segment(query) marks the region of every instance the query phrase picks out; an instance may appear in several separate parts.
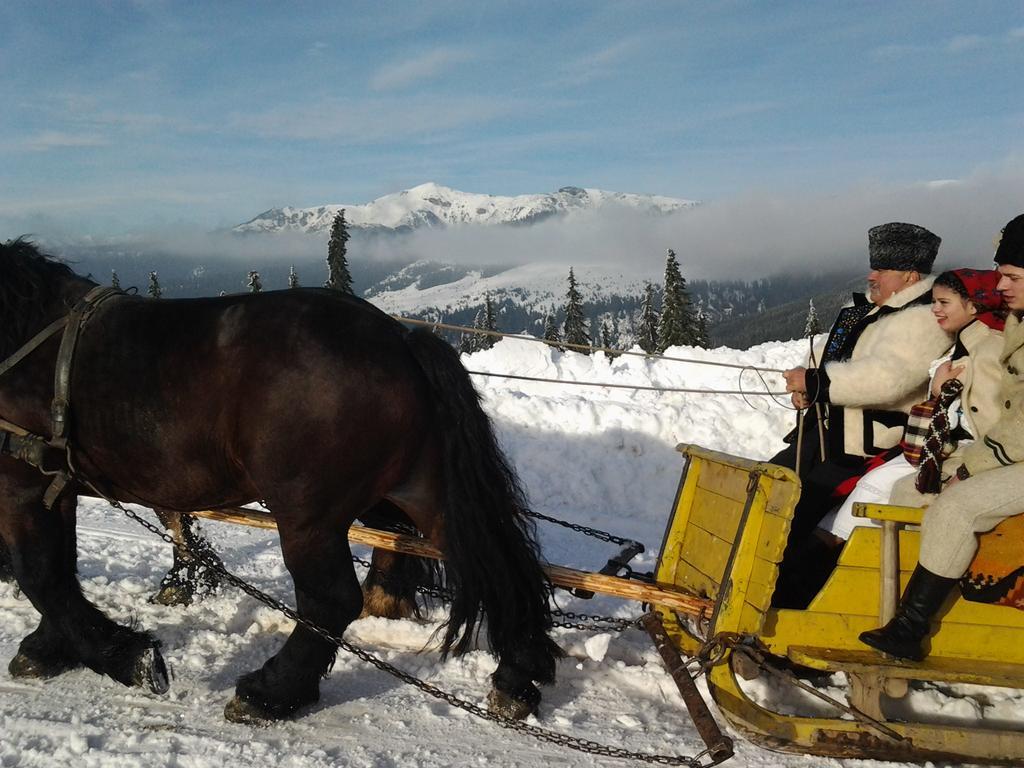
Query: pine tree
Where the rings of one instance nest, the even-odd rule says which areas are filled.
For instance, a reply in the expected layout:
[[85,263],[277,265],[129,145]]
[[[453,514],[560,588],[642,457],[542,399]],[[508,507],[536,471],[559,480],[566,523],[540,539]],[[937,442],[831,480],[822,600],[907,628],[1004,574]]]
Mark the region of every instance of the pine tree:
[[325,287],[353,294],[351,275],[349,271],[346,255],[346,244],[350,237],[345,219],[345,209],[341,209],[334,217],[329,241],[327,262],[329,274]]
[[659,352],[664,352],[668,347],[694,344],[696,335],[696,322],[689,304],[685,280],[681,275],[674,251],[670,248],[667,251],[662,311],[658,328],[657,348]]
[[601,324],[601,345],[605,350],[605,354],[609,359],[613,359],[619,355],[617,353],[606,351],[614,347],[613,345],[612,329],[607,320],[603,320]]
[[260,293],[262,290],[262,285],[259,273],[258,271],[250,271],[248,274],[248,278],[247,285],[251,293]]
[[290,268],[288,279],[288,287],[291,289],[300,287],[294,265],[293,264]]
[[809,299],[809,305],[804,332],[804,337],[810,337],[820,333],[822,330],[818,316],[812,299]]
[[460,339],[458,349],[461,354],[470,354],[476,351],[475,346],[475,340],[477,335],[474,333],[463,332]]
[[111,287],[117,290],[121,290],[121,285],[116,270],[111,270]]
[[150,282],[147,291],[149,296],[155,299],[161,298],[163,292],[158,281],[157,271],[151,271],[149,276]]
[[[483,342],[484,336],[473,332],[464,333],[460,339],[459,352],[470,354],[484,349]],[[482,307],[476,314],[471,327],[475,329],[480,329],[485,327],[485,311]]]
[[657,312],[654,306],[654,287],[651,283],[647,283],[645,289],[641,307],[640,322],[637,332],[637,344],[646,352],[650,354],[657,351],[658,343],[658,328],[659,320]]
[[707,319],[704,311],[703,306],[699,306],[696,313],[695,323],[694,346],[698,346],[705,349],[709,348],[710,344],[710,338],[707,326]]
[[[478,323],[475,327],[484,330],[493,332],[497,331],[496,322],[496,317],[492,299],[488,291],[485,295],[485,303],[482,313],[478,313],[477,317]],[[497,343],[497,337],[482,334],[478,334],[477,348],[481,350],[491,349]]]
[[[566,317],[563,328],[564,332],[564,339],[566,343],[590,347],[591,341],[586,329],[581,297],[579,293],[573,269],[570,268],[568,278],[569,287],[567,293]],[[577,350],[589,355],[589,350]]]
[[556,319],[554,308],[552,307],[545,317],[545,322],[543,336],[545,341],[558,343],[561,340]]

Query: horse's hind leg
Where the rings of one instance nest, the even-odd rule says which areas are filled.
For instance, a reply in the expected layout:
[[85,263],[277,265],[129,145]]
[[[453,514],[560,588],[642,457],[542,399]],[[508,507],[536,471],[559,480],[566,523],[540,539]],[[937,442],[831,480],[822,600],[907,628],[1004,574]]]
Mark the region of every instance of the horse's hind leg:
[[[285,504],[275,508],[287,509],[286,515],[276,515],[285,563],[294,580],[298,614],[339,638],[346,628],[360,613],[363,597],[352,563],[346,532],[349,521],[334,515],[303,514],[293,506]],[[299,623],[281,649],[258,670],[243,675],[237,682],[235,696],[225,709],[225,717],[230,721],[257,724],[287,717],[302,707],[316,702],[319,698],[319,680],[333,665],[337,644]]]
[[[424,558],[374,548],[368,573],[363,583],[364,601],[362,615],[393,619],[404,619],[419,615],[417,592],[420,587],[430,587],[435,585],[435,566]],[[383,501],[359,517],[367,526],[395,532],[416,535],[417,529],[401,509],[389,501]]]
[[417,594],[420,587],[434,586],[433,569],[431,563],[424,558],[374,548],[370,568],[363,583],[364,605],[361,616],[369,616],[393,619],[403,619],[420,616]]
[[221,577],[215,569],[204,564],[204,560],[223,566],[221,560],[203,535],[193,515],[159,508],[153,510],[175,542],[172,567],[161,581],[159,591],[149,600],[156,604],[188,606],[197,598],[201,598],[213,593],[220,584]]
[[150,634],[117,625],[84,598],[75,574],[74,511],[77,500],[71,493],[50,511],[40,503],[45,485],[40,485],[38,477],[18,477],[19,469],[8,473],[0,473],[0,522],[11,553],[14,572],[22,591],[41,615],[40,627],[24,639],[8,670],[15,675],[49,676],[80,663],[127,685],[145,685],[157,693],[167,689],[167,674],[158,650],[158,643]]

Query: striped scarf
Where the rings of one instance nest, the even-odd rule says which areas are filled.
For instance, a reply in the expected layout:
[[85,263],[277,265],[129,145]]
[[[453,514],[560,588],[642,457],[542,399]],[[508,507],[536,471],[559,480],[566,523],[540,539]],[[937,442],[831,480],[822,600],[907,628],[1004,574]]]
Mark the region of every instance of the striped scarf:
[[922,448],[922,454],[915,485],[920,493],[939,493],[941,489],[942,463],[951,450],[950,429],[948,409],[961,394],[964,382],[954,378],[946,381],[942,384]]

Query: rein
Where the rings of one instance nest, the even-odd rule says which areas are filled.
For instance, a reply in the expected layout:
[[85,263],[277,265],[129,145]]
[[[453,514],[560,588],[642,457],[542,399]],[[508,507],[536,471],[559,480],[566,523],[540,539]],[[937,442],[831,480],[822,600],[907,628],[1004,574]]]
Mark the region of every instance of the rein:
[[[34,433],[10,421],[0,418],[0,452],[28,463],[53,479],[44,496],[44,504],[49,510],[75,473],[71,446],[67,435],[70,398],[71,369],[79,336],[87,320],[105,301],[125,293],[112,287],[95,286],[80,299],[65,316],[51,323],[0,364],[0,377],[5,374],[59,331],[64,329],[55,365],[54,396],[51,405],[51,434],[49,438]],[[47,461],[58,450],[62,455],[55,468],[48,468]]]

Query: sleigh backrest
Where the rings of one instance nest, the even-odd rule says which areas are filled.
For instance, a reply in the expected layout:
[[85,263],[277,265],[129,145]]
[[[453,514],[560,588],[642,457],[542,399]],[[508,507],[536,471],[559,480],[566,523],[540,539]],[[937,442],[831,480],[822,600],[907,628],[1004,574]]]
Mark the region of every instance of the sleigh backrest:
[[720,632],[758,633],[762,628],[774,588],[800,487],[799,481],[791,470],[690,445],[678,446],[686,461],[657,565],[656,580],[715,601],[713,613],[703,634],[708,637]]

